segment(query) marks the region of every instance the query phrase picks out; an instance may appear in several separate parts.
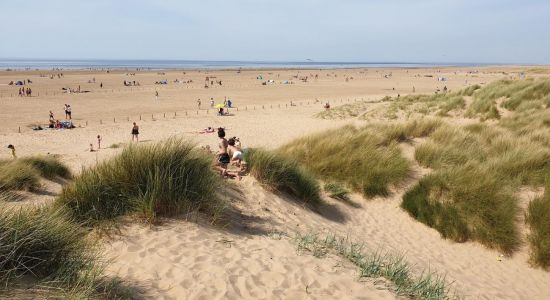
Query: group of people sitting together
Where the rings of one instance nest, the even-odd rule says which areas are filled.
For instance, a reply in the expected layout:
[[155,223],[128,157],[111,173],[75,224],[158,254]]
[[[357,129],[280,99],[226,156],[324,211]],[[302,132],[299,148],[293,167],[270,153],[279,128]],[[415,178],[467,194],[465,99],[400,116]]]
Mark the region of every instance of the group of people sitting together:
[[62,121],[55,119],[54,115],[52,111],[49,111],[49,123],[48,128],[55,129],[70,129],[75,128],[75,127],[72,122],[72,109],[70,105],[68,104],[64,104],[65,118],[68,120]]
[[125,85],[123,86],[140,86],[140,83],[134,80],[135,81],[128,81],[124,80],[123,84]]
[[[244,160],[244,152],[241,145],[240,138],[234,137],[227,139],[225,138],[226,134],[224,128],[218,128],[217,131],[219,140],[218,147],[218,152],[216,153],[213,165],[214,169],[220,172],[220,175],[224,177],[235,178],[239,180],[241,179],[241,175],[247,170],[246,162]],[[235,170],[229,170],[229,166],[234,166],[238,168]],[[208,145],[205,149],[210,152]]]

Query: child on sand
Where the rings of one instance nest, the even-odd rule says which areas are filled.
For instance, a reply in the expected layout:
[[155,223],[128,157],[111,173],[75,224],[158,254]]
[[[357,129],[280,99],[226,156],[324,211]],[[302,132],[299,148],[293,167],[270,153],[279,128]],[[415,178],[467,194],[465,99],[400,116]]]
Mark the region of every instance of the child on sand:
[[133,122],[133,125],[131,133],[132,135],[132,140],[133,142],[135,138],[136,143],[137,142],[139,142],[139,126],[135,123],[137,122]]
[[216,156],[214,163],[214,169],[218,170],[223,177],[227,176],[230,177],[234,177],[240,180],[241,178],[238,172],[232,172],[227,170],[227,166],[231,161],[228,151],[228,146],[229,146],[228,142],[225,138],[225,130],[222,128],[218,128],[219,145],[219,150]]
[[238,138],[234,137],[228,140],[228,148],[231,155],[231,163],[239,167],[239,172],[242,173],[246,171],[246,162],[244,161],[244,157],[242,148],[240,146],[240,141]]

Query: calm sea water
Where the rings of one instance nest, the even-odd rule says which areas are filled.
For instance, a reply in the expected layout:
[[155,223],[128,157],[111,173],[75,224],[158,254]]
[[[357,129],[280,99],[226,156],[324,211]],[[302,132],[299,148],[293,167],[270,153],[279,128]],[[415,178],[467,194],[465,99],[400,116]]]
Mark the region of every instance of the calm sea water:
[[446,63],[419,63],[397,62],[318,62],[314,61],[296,62],[247,61],[209,61],[187,60],[53,60],[9,59],[0,59],[0,70],[11,69],[22,70],[33,70],[38,69],[42,70],[55,69],[126,69],[130,70],[141,69],[152,69],[154,70],[163,69],[265,69],[278,68],[282,69],[291,68],[311,68],[315,69],[346,68],[403,67],[471,66],[479,66],[482,64]]

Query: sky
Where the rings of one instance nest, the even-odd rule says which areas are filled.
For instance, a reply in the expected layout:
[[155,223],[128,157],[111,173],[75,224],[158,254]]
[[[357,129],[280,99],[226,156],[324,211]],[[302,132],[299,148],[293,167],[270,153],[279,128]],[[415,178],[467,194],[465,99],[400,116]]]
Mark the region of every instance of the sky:
[[291,61],[385,62],[518,63],[550,64],[550,1],[546,0],[287,0],[149,0],[27,0],[23,1],[0,0],[0,58],[99,59],[167,59],[200,60]]

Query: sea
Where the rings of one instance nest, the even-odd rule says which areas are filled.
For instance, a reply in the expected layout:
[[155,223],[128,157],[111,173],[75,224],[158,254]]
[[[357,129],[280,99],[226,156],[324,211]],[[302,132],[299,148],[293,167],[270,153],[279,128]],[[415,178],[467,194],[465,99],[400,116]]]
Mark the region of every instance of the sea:
[[111,69],[134,70],[153,70],[176,69],[307,69],[365,68],[411,68],[434,67],[449,67],[453,66],[466,67],[484,66],[490,64],[458,63],[425,63],[403,62],[354,62],[300,61],[224,61],[202,60],[119,60],[97,59],[69,60],[51,59],[0,59],[0,70],[98,70]]

